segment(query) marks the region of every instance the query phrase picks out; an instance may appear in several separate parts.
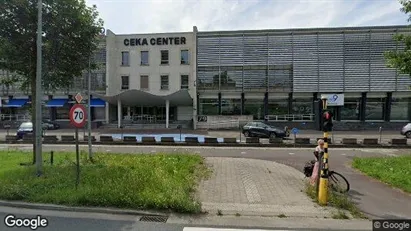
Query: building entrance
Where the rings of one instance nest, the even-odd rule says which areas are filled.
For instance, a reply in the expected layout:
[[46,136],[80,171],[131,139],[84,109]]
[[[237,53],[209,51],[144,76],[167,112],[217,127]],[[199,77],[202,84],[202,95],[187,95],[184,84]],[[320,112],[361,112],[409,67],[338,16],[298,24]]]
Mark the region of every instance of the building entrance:
[[[129,107],[123,108],[123,117],[127,118],[128,117],[134,123],[156,123],[165,122],[166,120],[166,107],[164,106],[137,106],[133,107]],[[177,107],[173,106],[170,106],[169,111],[169,121],[173,121],[177,120]]]

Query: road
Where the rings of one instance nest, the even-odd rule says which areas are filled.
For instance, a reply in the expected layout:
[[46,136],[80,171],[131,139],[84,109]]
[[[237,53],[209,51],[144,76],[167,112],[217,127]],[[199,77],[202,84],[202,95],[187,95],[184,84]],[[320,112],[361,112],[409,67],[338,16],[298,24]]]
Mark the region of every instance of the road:
[[[164,223],[159,223],[143,222],[139,221],[141,216],[103,214],[93,213],[53,211],[13,208],[0,206],[0,216],[1,220],[0,227],[0,231],[26,231],[31,230],[58,231],[70,231],[74,230],[81,231],[247,231],[273,231],[298,230],[313,231],[326,230],[343,231],[342,226],[346,230],[369,230],[370,225],[368,221],[363,221],[359,222],[347,220],[334,220],[326,219],[322,220],[316,219],[298,221],[279,218],[260,218],[260,220],[252,217],[243,217],[239,218],[235,217],[227,217],[212,218],[208,220],[207,224],[200,225],[194,220],[183,220],[176,218],[169,218],[170,222]],[[11,214],[18,218],[31,218],[39,216],[43,219],[47,219],[47,226],[34,229],[30,229],[30,227],[9,227],[5,225],[5,218]],[[237,224],[237,228],[223,223]],[[283,228],[285,227],[300,227],[298,228]],[[236,222],[232,222],[234,218]]]

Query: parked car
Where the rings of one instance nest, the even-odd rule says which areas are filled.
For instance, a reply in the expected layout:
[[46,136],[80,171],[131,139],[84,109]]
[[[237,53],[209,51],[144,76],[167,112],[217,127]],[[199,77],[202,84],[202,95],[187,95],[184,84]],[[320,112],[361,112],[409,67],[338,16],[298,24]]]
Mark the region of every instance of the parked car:
[[43,128],[47,129],[48,130],[55,130],[60,128],[60,125],[54,122],[48,120],[44,120],[43,123]]
[[282,138],[289,137],[290,133],[287,129],[281,129],[274,126],[269,125],[262,122],[248,122],[242,129],[242,133],[247,137],[251,137],[270,138]]
[[401,131],[401,135],[403,135],[407,137],[407,138],[411,138],[411,123],[409,123],[403,127]]
[[[24,135],[33,135],[33,123],[31,122],[25,122],[21,123],[17,130],[16,136],[17,140],[23,139]],[[47,124],[46,126],[43,122],[42,127],[43,131],[47,129]],[[43,132],[42,133],[43,135]]]

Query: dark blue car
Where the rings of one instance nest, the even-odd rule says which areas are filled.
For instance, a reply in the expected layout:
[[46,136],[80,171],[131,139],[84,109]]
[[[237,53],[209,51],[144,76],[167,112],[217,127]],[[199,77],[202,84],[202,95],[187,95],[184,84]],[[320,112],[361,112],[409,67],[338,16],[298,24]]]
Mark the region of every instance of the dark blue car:
[[[31,122],[23,122],[19,127],[17,130],[17,135],[16,133],[17,140],[23,139],[24,135],[33,135],[33,123]],[[49,129],[50,125],[48,123],[44,123],[43,121],[42,125],[43,131]]]

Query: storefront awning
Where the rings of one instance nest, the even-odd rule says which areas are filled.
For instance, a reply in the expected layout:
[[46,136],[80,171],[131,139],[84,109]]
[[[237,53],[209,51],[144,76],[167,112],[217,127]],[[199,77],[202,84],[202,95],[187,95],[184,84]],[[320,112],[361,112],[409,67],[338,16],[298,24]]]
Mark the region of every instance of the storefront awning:
[[46,105],[46,107],[63,107],[68,101],[68,99],[53,99],[49,101],[48,101]]
[[15,107],[19,108],[23,106],[28,103],[29,99],[10,99],[8,103],[3,107]]
[[90,104],[91,107],[105,107],[105,101],[101,99],[93,99],[92,97]]

